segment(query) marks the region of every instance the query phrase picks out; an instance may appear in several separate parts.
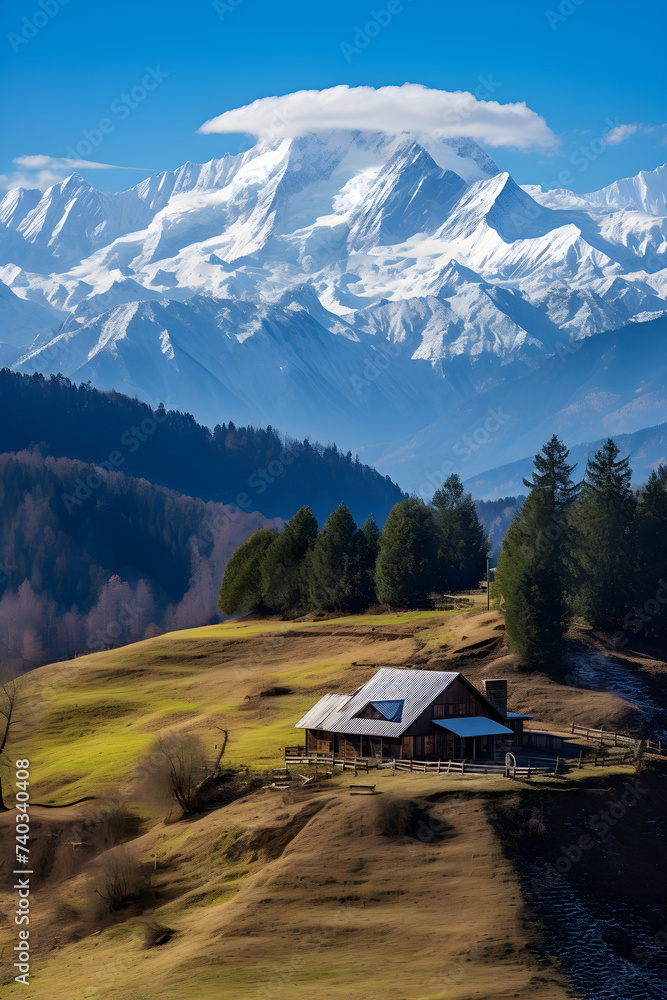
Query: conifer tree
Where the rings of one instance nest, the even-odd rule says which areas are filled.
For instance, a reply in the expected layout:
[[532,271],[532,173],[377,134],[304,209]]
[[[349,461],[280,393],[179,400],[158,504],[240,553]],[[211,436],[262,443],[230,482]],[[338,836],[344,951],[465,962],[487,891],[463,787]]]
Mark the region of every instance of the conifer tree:
[[568,516],[578,490],[571,477],[575,467],[568,464],[568,451],[555,434],[535,458],[532,480],[523,480],[530,491],[522,508],[515,516],[506,534],[498,562],[496,581],[504,602],[505,620],[510,647],[519,655],[524,665],[540,665],[550,661],[571,617],[568,598],[571,576],[571,551],[573,539]]
[[485,572],[489,547],[487,539],[479,520],[471,493],[464,493],[464,488],[459,476],[454,472],[435,493],[431,502],[440,534],[438,552],[439,562],[438,571],[443,586],[452,590],[474,589]]
[[267,606],[276,612],[283,614],[308,607],[308,588],[305,576],[305,560],[315,541],[317,533],[317,522],[309,506],[304,506],[293,516],[267,550],[262,565],[262,586]]
[[360,608],[360,544],[356,525],[346,505],[342,502],[329,516],[323,528],[318,534],[305,566],[311,606],[329,611],[347,611]]
[[377,602],[375,586],[375,570],[380,547],[380,532],[371,513],[360,529],[358,538],[360,567],[359,574],[359,590],[361,603],[364,608]]
[[638,543],[637,547],[639,571],[637,585],[634,631],[643,631],[657,639],[667,639],[667,466],[663,465],[652,472],[646,484],[641,491],[637,513]]
[[241,611],[253,611],[261,609],[264,605],[264,592],[262,584],[262,564],[268,548],[278,538],[278,532],[273,529],[259,529],[234,551],[227,563],[219,594],[218,607],[225,614],[235,614]]
[[421,604],[435,586],[437,559],[437,530],[432,511],[419,498],[411,497],[396,504],[391,510],[380,539],[380,549],[376,566],[376,591],[379,602],[402,606],[413,606]]
[[631,488],[631,472],[628,459],[619,459],[619,450],[612,438],[607,440],[588,462],[581,493],[573,511],[573,522],[578,534],[578,611],[595,627],[619,628],[632,600],[636,585],[636,526],[635,522],[636,504]]

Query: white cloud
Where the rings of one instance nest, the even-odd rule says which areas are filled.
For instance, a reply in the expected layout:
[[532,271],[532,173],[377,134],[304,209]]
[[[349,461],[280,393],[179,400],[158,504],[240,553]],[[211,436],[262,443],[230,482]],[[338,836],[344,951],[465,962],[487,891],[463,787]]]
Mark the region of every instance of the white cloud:
[[126,167],[82,159],[62,158],[49,156],[44,154],[16,156],[12,162],[23,169],[14,172],[10,175],[0,175],[0,188],[8,190],[18,187],[37,189],[43,191],[54,184],[63,180],[74,171],[85,169],[103,169],[146,170],[147,168]]
[[640,122],[632,122],[634,123],[621,124],[613,128],[604,136],[604,140],[607,145],[614,146],[619,144],[632,136],[639,131],[646,131],[645,126]]
[[560,141],[547,125],[544,119],[521,102],[508,104],[482,100],[467,92],[450,92],[431,89],[414,84],[378,88],[338,86],[322,91],[301,91],[283,96],[262,98],[249,105],[229,111],[205,122],[198,131],[202,133],[250,133],[261,139],[299,136],[308,132],[341,129],[379,131],[394,134],[407,131],[436,138],[470,137],[493,148],[503,146],[521,149],[556,150]]

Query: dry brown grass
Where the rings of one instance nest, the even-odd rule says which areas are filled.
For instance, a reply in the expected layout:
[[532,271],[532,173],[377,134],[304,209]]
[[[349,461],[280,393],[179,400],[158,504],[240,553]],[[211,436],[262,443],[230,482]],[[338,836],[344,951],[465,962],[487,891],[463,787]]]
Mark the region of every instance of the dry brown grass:
[[[215,812],[165,825],[158,816],[148,817],[142,834],[121,814],[100,819],[100,800],[62,809],[34,809],[35,830],[67,846],[69,865],[44,867],[33,929],[39,945],[31,996],[38,1000],[60,996],[78,1000],[258,1000],[259,996],[284,1000],[423,1000],[532,999],[559,1000],[569,995],[559,971],[540,965],[531,950],[537,939],[526,917],[519,881],[485,816],[488,796],[511,797],[520,786],[499,779],[380,772],[375,797],[349,794],[350,775],[283,792],[245,787],[246,793]],[[500,615],[476,610],[454,614],[373,616],[297,623],[252,622],[188,631],[34,672],[45,695],[41,708],[50,742],[35,740],[33,772],[37,793],[59,801],[117,789],[121,780],[127,797],[136,789],[133,766],[158,733],[186,731],[208,736],[214,724],[230,728],[229,759],[263,768],[279,761],[282,745],[300,740],[292,722],[325,690],[352,691],[383,665],[462,670],[478,685],[484,677],[508,676],[511,708],[535,713],[537,723],[549,729],[576,722],[621,727],[631,707],[610,695],[567,688],[545,674],[519,674],[505,647]],[[111,926],[91,935],[85,905],[87,885],[103,875],[108,856],[128,835],[137,864],[151,866],[153,899],[148,912],[123,911]],[[531,843],[539,844],[551,831],[548,810],[522,803],[518,822]],[[72,734],[76,704],[87,706],[86,721],[94,736]],[[146,945],[148,926],[173,931],[158,948]],[[7,888],[0,890],[0,906],[9,913],[13,900]],[[11,944],[11,927],[0,927],[0,948]],[[88,848],[75,830],[92,826]],[[0,832],[7,837],[10,819],[0,816]],[[599,776],[585,770],[576,774],[595,781]],[[23,995],[10,985],[2,996]],[[114,712],[103,715],[107,699]]]

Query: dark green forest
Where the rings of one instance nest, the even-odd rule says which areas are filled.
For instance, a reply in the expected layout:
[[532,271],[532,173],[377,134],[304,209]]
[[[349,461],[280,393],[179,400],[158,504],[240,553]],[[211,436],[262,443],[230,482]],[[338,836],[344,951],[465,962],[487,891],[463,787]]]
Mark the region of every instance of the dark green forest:
[[488,543],[470,493],[465,493],[459,477],[453,473],[436,493],[429,505],[414,496],[403,499],[393,507],[381,532],[371,515],[359,529],[346,505],[342,503],[332,512],[320,530],[310,507],[301,508],[280,533],[260,529],[239,548],[228,562],[220,590],[219,607],[224,614],[236,614],[247,611],[293,615],[315,610],[334,612],[360,612],[371,606],[419,607],[435,592],[476,588],[485,573]]
[[212,430],[197,423],[190,414],[151,407],[117,392],[103,392],[86,383],[77,386],[63,376],[22,375],[3,368],[0,372],[0,454],[38,446],[42,454],[77,459],[161,485],[193,497],[232,504],[247,512],[258,511],[269,517],[288,518],[307,503],[321,521],[341,499],[356,518],[364,521],[372,511],[379,524],[383,524],[392,506],[405,495],[395,483],[331,444],[324,446],[305,440],[285,441],[274,428],[236,427],[233,422],[221,423]]
[[615,442],[610,438],[588,461],[580,481],[575,467],[569,464],[567,448],[554,436],[535,457],[532,480],[523,480],[530,492],[506,533],[500,555],[494,587],[503,607],[510,645],[527,667],[558,662],[563,636],[576,618],[610,634],[613,647],[620,650],[638,635],[663,643],[667,638],[667,467],[663,466],[652,472],[647,483],[638,491],[632,491],[629,459],[621,457]]

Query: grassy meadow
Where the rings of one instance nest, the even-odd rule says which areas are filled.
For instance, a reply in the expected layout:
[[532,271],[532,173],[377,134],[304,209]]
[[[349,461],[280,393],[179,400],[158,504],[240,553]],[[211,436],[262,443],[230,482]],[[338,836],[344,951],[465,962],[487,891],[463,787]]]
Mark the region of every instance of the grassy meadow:
[[[535,725],[562,729],[572,722],[623,726],[632,707],[613,694],[575,689],[546,674],[519,673],[506,648],[502,616],[479,605],[471,609],[284,621],[249,619],[169,634],[129,646],[38,669],[25,678],[23,719],[12,750],[31,760],[33,836],[48,847],[36,888],[32,998],[45,1000],[59,995],[78,1000],[202,1000],[248,998],[351,1000],[465,1000],[492,996],[558,999],[572,995],[556,963],[539,960],[540,932],[486,812],[490,800],[574,789],[630,777],[633,768],[575,771],[566,781],[512,782],[495,777],[380,772],[375,797],[350,793],[351,774],[319,775],[309,788],[277,791],[264,784],[225,806],[187,820],[143,800],[139,766],[159,733],[199,732],[214,758],[219,726],[230,733],[225,761],[260,774],[283,762],[283,747],[303,740],[294,723],[325,691],[353,692],[382,665],[461,670],[478,685],[484,677],[508,676],[510,708],[536,714]],[[92,918],[95,878],[125,851],[151,874],[150,899],[100,922]],[[146,947],[147,927],[168,927],[171,936],[162,947]],[[119,832],[106,814],[119,803],[135,818]],[[12,924],[0,924],[0,946],[7,952],[13,940]],[[2,836],[10,837],[13,815],[0,816]],[[2,997],[21,996],[24,986],[3,985]],[[4,891],[0,904],[9,913],[12,895]]]

